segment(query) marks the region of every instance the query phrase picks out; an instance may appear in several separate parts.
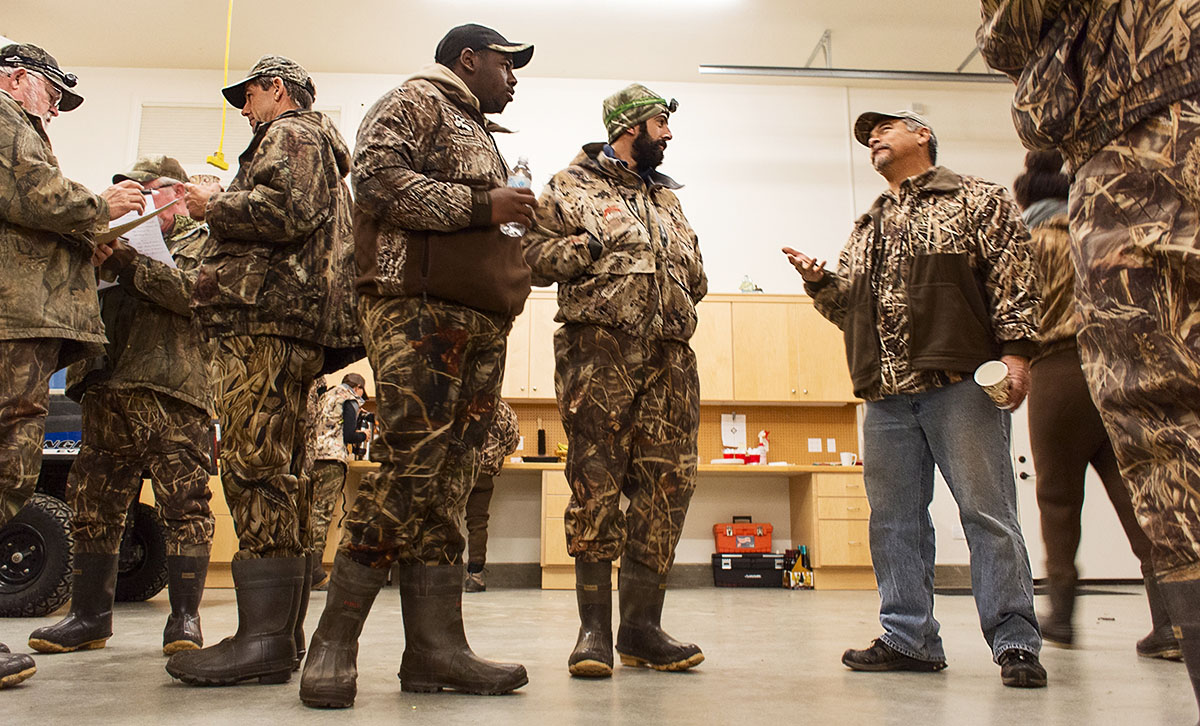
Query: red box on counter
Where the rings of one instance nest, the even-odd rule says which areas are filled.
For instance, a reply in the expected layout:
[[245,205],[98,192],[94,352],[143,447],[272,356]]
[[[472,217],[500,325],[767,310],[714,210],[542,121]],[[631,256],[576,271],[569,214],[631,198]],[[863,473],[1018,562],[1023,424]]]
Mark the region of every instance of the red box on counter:
[[750,516],[734,516],[732,522],[715,524],[713,530],[717,553],[766,553],[772,551],[772,525],[768,523],[753,523]]

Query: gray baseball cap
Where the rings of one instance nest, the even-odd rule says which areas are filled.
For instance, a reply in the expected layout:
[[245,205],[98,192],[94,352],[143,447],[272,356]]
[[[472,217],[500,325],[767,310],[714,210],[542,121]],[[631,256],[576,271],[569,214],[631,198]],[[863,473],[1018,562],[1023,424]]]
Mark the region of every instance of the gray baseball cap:
[[912,121],[925,128],[929,129],[931,135],[936,143],[936,135],[930,123],[923,117],[910,110],[902,110],[892,113],[869,111],[862,114],[856,119],[853,130],[855,138],[862,146],[868,146],[871,133],[876,126],[883,121],[900,119]]
[[315,85],[306,70],[296,62],[286,57],[273,55],[267,55],[260,58],[245,79],[222,89],[222,93],[229,103],[236,108],[241,109],[245,104],[245,86],[252,80],[262,77],[278,77],[284,80],[293,82],[309,91],[315,99],[316,95]]

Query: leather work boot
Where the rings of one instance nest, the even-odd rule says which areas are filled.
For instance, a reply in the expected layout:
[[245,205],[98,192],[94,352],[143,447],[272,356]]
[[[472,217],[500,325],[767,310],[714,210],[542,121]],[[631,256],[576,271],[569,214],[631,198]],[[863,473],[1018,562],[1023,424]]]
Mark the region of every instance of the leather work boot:
[[569,671],[573,676],[590,677],[612,677],[613,657],[611,561],[587,562],[575,559],[577,605],[581,624],[576,644],[568,660]]
[[847,649],[842,656],[842,663],[852,670],[870,672],[906,671],[919,672],[939,672],[947,667],[946,660],[923,660],[911,657],[897,651],[878,637],[866,649]]
[[1136,651],[1139,657],[1158,658],[1179,661],[1183,660],[1181,646],[1175,636],[1165,602],[1153,572],[1144,572],[1144,579],[1152,622],[1152,631],[1136,643]]
[[183,650],[196,650],[204,646],[198,609],[203,595],[209,559],[208,557],[168,556],[167,560],[168,580],[168,593],[171,609],[163,634],[163,654],[168,656]]
[[103,648],[112,634],[112,615],[119,556],[114,554],[75,553],[73,560],[73,586],[70,610],[67,616],[56,624],[36,629],[30,634],[29,647],[44,653],[60,653]]
[[0,689],[16,685],[27,679],[36,673],[36,666],[32,658],[26,654],[12,654],[6,645],[0,642]]
[[171,656],[165,668],[171,676],[191,685],[226,686],[253,679],[272,684],[288,682],[295,663],[295,630],[301,591],[304,585],[304,574],[307,563],[304,557],[233,560],[231,567],[237,601],[239,624],[236,634],[202,650],[181,651]]
[[296,659],[294,664],[293,671],[299,670],[300,666],[304,659],[306,651],[306,637],[304,631],[304,622],[307,612],[314,576],[313,565],[318,556],[309,552],[304,558],[306,565],[304,576],[303,588],[299,597],[297,619],[296,617],[294,637],[296,652]]
[[405,634],[405,648],[399,673],[402,692],[436,692],[444,688],[482,695],[496,695],[511,692],[529,682],[523,665],[493,662],[480,658],[472,652],[465,636],[461,609],[464,568],[461,564],[432,566],[418,563],[399,565],[399,584]]
[[365,566],[338,552],[330,578],[325,607],[314,635],[301,677],[300,698],[305,705],[316,708],[347,708],[353,705],[356,693],[358,639],[364,623],[378,592],[386,582],[389,571]]
[[1159,582],[1159,589],[1165,600],[1171,620],[1174,632],[1178,640],[1197,703],[1200,708],[1200,580],[1178,582]]
[[1075,579],[1051,578],[1048,585],[1048,591],[1051,607],[1050,612],[1043,616],[1039,614],[1038,621],[1043,639],[1049,644],[1064,648],[1072,648],[1074,644],[1073,617],[1076,594],[1076,584]]
[[661,616],[666,590],[666,576],[635,562],[622,562],[618,579],[620,610],[620,624],[617,635],[616,650],[624,666],[642,666],[662,671],[683,671],[699,665],[705,658],[699,647],[694,644],[677,641],[661,629]]

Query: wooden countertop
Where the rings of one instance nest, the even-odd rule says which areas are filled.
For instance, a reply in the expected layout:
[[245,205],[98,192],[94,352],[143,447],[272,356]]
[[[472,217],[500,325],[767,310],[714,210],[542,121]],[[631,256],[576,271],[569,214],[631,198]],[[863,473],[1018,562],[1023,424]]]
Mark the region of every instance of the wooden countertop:
[[[725,474],[741,476],[776,476],[798,474],[826,473],[849,474],[861,474],[862,466],[822,465],[726,465],[700,464],[697,471],[702,474]],[[561,471],[564,467],[563,463],[553,462],[543,463],[505,462],[503,471],[511,472],[522,471]],[[372,470],[378,468],[379,463],[355,460],[348,465],[355,470]]]

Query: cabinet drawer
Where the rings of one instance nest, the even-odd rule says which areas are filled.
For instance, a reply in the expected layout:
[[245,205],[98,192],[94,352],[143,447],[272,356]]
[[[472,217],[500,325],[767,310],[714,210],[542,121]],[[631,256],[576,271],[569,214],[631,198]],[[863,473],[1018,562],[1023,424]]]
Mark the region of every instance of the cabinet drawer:
[[818,522],[818,566],[867,566],[871,565],[868,522],[864,520],[827,520]]
[[564,472],[558,471],[542,471],[542,492],[546,495],[571,495],[571,489],[567,480]]
[[869,518],[870,512],[866,497],[818,497],[818,518],[822,520],[838,520],[842,519],[857,520],[864,520]]
[[543,522],[542,553],[541,566],[554,565],[572,565],[574,561],[567,553],[564,519],[560,517],[546,517]]
[[564,515],[571,496],[567,494],[543,494],[543,507],[542,514],[548,518],[557,518],[561,519]]
[[828,475],[816,477],[817,493],[818,497],[865,497],[865,488],[861,476],[846,474],[848,475]]

